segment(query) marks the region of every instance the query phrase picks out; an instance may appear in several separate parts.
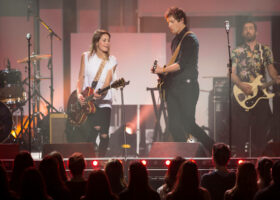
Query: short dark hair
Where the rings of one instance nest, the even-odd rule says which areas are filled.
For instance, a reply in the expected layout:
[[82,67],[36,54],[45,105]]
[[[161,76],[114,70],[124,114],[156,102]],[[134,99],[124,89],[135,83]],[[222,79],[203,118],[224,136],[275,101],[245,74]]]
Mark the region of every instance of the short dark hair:
[[226,144],[222,143],[216,143],[218,144],[214,144],[212,150],[212,156],[214,161],[219,165],[223,166],[227,165],[228,162],[230,158],[231,154],[231,152],[229,148]]
[[185,26],[187,23],[187,18],[185,12],[181,9],[176,7],[172,7],[170,8],[166,11],[165,16],[166,19],[171,16],[178,21],[180,21],[182,18],[184,21]]
[[86,165],[85,162],[83,154],[78,152],[76,152],[72,154],[69,158],[68,162],[68,166],[71,172],[74,176],[81,175],[82,175],[82,174],[84,170]]
[[255,31],[257,31],[257,27],[256,23],[252,20],[246,20],[243,24],[242,28],[244,28],[245,24],[249,24],[249,23],[254,25]]

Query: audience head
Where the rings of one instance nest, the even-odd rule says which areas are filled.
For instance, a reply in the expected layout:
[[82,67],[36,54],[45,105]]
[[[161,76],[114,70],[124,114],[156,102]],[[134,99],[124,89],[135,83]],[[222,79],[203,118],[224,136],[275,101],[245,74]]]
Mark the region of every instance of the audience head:
[[171,161],[171,162],[168,169],[165,179],[165,181],[167,185],[170,189],[173,187],[176,181],[177,173],[179,169],[182,164],[183,162],[184,164],[185,159],[179,156],[175,158]]
[[259,174],[259,176],[264,182],[265,186],[268,186],[270,183],[272,179],[271,174],[271,170],[273,165],[273,161],[270,159],[266,157],[262,157],[264,158],[260,158],[257,163],[257,170]]
[[14,160],[14,164],[13,169],[11,180],[11,189],[15,191],[17,193],[19,193],[20,181],[21,176],[24,170],[29,167],[34,166],[34,162],[30,153],[26,151],[23,151],[16,155],[16,156]]
[[34,167],[30,167],[26,169],[25,168],[21,181],[21,199],[35,200],[40,199],[45,200],[43,199],[48,199],[48,195],[47,195],[45,183],[43,178],[39,170]]
[[279,161],[275,162],[272,168],[272,177],[275,184],[280,185],[280,161],[278,160]]
[[48,191],[50,188],[54,188],[58,186],[61,186],[63,182],[61,178],[61,176],[59,172],[59,165],[57,159],[56,159],[53,157],[49,156],[45,156],[43,160],[41,161],[39,165],[39,169],[43,176],[45,180]]
[[244,162],[238,166],[236,182],[235,188],[245,197],[246,195],[248,198],[252,198],[254,196],[258,189],[257,182],[257,173],[254,164],[253,164],[249,162]]
[[65,182],[67,181],[67,177],[64,163],[63,158],[63,156],[58,151],[54,151],[50,153],[49,156],[54,157],[56,159],[57,159],[59,166],[59,172],[63,181]]
[[226,166],[230,158],[231,154],[229,147],[226,144],[222,143],[216,143],[218,144],[214,144],[212,150],[212,158],[215,164],[215,165],[222,166]]
[[190,160],[189,161],[185,161],[181,166],[177,175],[177,180],[176,184],[174,188],[174,191],[178,191],[193,192],[198,190],[199,186],[199,181],[198,168],[195,162],[196,161]]
[[148,173],[146,167],[140,162],[133,162],[129,167],[129,180],[128,189],[131,190],[146,190],[150,187],[148,183]]
[[73,177],[82,176],[85,168],[86,166],[86,165],[83,154],[78,152],[73,153],[69,158],[68,163],[68,168],[69,168],[71,173]]
[[104,171],[100,170],[93,170],[95,171],[91,172],[88,178],[86,192],[86,196],[85,194],[86,199],[105,199],[111,196],[113,196],[109,182],[107,177]]
[[14,164],[13,173],[15,173],[14,175],[18,176],[21,175],[24,170],[29,167],[34,166],[34,162],[30,153],[26,151],[23,151],[16,155],[16,156],[14,160]]
[[109,160],[105,167],[105,172],[108,178],[112,188],[112,191],[117,194],[118,193],[126,187],[126,183],[124,178],[123,167],[122,163],[117,159],[111,159],[113,160]]

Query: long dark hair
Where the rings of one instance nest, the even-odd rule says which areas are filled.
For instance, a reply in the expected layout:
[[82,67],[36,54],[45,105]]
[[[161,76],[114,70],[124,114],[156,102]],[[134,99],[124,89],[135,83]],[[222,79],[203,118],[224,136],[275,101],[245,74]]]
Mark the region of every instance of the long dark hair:
[[21,181],[21,198],[24,199],[34,200],[39,199],[47,199],[49,198],[47,194],[46,186],[42,175],[41,174],[39,170],[34,167],[28,167],[24,172]]
[[185,160],[185,159],[179,156],[178,156],[172,160],[168,169],[167,173],[165,177],[165,182],[169,189],[171,190],[173,187],[176,181],[177,174],[179,170],[180,167]]
[[237,174],[236,183],[233,189],[232,190],[232,195],[234,195],[234,194],[239,197],[243,197],[245,199],[249,199],[247,200],[253,199],[254,196],[258,189],[257,182],[257,175],[256,170],[254,164],[253,164],[249,162],[247,162],[240,164],[238,167]]
[[259,179],[260,177],[263,181],[263,185],[264,183],[263,187],[268,187],[266,186],[270,185],[271,179],[272,181],[272,177],[271,170],[273,165],[273,161],[269,158],[264,157],[259,159],[257,164],[257,168],[259,175]]
[[117,159],[113,159],[108,162],[105,167],[105,172],[111,185],[112,189],[112,190],[115,194],[119,194],[123,189],[127,187],[127,185],[124,176],[123,170],[123,166],[121,162]]
[[104,171],[100,170],[94,170],[94,171],[90,173],[87,183],[85,198],[86,199],[99,199],[101,200],[116,199],[116,196],[112,193],[111,189],[110,184],[106,175]]
[[[90,49],[90,55],[92,55],[94,51],[95,53],[97,50],[97,42],[99,42],[99,41],[102,36],[102,35],[106,34],[110,37],[108,38],[111,38],[111,36],[109,32],[105,30],[99,29],[95,31],[92,38],[92,41]],[[109,52],[107,52],[107,57],[109,57]]]
[[199,181],[198,168],[195,162],[191,160],[187,161],[185,161],[181,166],[177,175],[177,179],[176,183],[172,192],[175,199],[183,197],[198,198],[200,193],[199,192]]
[[14,160],[14,163],[10,186],[11,186],[11,189],[18,193],[19,193],[20,181],[20,179],[24,170],[29,167],[34,166],[34,162],[32,157],[30,153],[26,151],[23,151],[16,155],[16,156]]

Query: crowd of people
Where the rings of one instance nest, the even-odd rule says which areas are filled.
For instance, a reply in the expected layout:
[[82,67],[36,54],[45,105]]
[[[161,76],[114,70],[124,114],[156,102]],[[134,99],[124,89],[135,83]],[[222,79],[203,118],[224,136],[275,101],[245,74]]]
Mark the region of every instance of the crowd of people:
[[100,169],[96,169],[91,171],[88,177],[85,177],[86,162],[83,155],[77,152],[72,154],[68,160],[68,167],[70,171],[70,176],[67,175],[62,156],[59,152],[53,152],[42,159],[37,167],[36,167],[30,152],[21,152],[15,157],[12,174],[8,176],[3,163],[0,163],[0,199],[11,200],[17,199],[26,200],[91,200],[89,199],[112,200],[116,199],[125,200],[129,199],[144,200],[178,200],[182,199],[213,200],[232,200],[236,199],[241,200],[254,200],[270,199],[268,200],[280,199],[280,160],[274,162],[269,158],[264,157],[259,159],[256,166],[250,162],[245,162],[239,165],[236,171],[230,171],[227,167],[230,157],[231,152],[227,145],[220,143],[214,145],[212,151],[213,164],[215,169],[209,172],[204,174],[200,177],[197,163],[193,160],[186,160],[181,157],[174,158],[169,166],[164,180],[164,184],[155,191],[150,185],[148,173],[146,166],[137,161],[130,163],[128,183],[125,179],[123,165],[121,161],[117,159],[109,160],[106,164],[104,170]]

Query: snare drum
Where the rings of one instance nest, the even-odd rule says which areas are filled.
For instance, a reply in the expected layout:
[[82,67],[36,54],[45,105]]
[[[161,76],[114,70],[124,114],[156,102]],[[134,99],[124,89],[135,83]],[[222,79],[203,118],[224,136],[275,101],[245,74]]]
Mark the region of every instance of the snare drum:
[[4,104],[10,105],[17,104],[21,102],[23,98],[23,86],[21,80],[21,72],[17,70],[13,69],[8,69],[0,71],[0,101],[6,103]]
[[11,132],[13,124],[12,115],[10,111],[6,105],[4,103],[0,102],[0,144],[5,138],[9,137],[8,136]]

